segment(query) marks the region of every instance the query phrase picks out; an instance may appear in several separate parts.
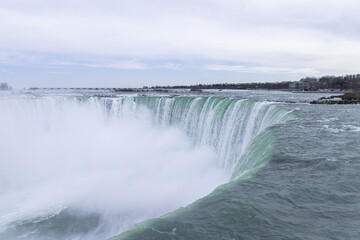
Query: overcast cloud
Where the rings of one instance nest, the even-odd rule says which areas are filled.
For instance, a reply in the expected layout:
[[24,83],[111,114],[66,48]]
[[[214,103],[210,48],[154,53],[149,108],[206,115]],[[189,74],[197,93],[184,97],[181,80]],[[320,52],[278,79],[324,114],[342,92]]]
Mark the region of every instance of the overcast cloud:
[[[75,1],[39,0],[2,0],[0,5],[0,79],[22,86],[39,85],[54,85],[69,86],[85,84],[84,77],[89,80],[89,85],[140,86],[161,83],[175,84],[219,81],[228,82],[294,80],[310,75],[360,73],[360,2],[355,0],[334,1],[330,0],[238,0],[185,0],[179,1],[147,0],[79,0]],[[55,82],[46,72],[64,72],[73,74],[60,74]],[[220,74],[226,72],[234,73],[221,79]],[[91,77],[85,73],[95,68]],[[130,74],[126,71],[137,71]]]

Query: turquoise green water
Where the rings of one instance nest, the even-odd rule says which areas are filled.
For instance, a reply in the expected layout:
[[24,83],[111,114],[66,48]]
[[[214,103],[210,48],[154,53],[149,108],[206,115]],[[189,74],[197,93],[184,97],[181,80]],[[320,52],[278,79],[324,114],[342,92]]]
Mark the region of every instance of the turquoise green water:
[[[319,98],[320,94],[299,94],[278,92],[244,91],[234,92],[230,91],[201,96],[181,96],[173,98],[154,96],[145,97],[129,96],[116,99],[92,99],[106,114],[110,118],[134,112],[142,106],[150,110],[152,125],[162,128],[175,127],[180,129],[192,139],[194,145],[208,147],[214,150],[218,158],[218,167],[226,172],[228,177],[227,181],[189,205],[140,222],[121,231],[112,230],[113,235],[97,235],[96,231],[109,231],[104,224],[109,224],[101,214],[71,208],[67,208],[49,217],[32,221],[21,221],[0,232],[3,239],[19,239],[24,235],[42,239],[92,239],[102,239],[113,236],[114,239],[360,239],[360,233],[360,105],[310,105],[305,102]],[[126,216],[114,218],[114,221],[122,221]],[[79,97],[84,100],[82,92]]]
[[[240,179],[226,186],[220,193],[201,200],[188,210],[152,221],[148,224],[136,226],[133,230],[114,239],[360,239],[360,214],[360,160],[360,106],[341,106],[311,105],[300,103],[280,103],[283,108],[296,109],[294,112],[299,118],[271,127],[272,144],[265,146],[272,149],[272,156],[261,156],[257,153],[249,153],[250,158],[271,158],[270,162],[250,178]],[[314,96],[306,95],[298,98],[309,99]],[[261,143],[253,142],[260,147]]]

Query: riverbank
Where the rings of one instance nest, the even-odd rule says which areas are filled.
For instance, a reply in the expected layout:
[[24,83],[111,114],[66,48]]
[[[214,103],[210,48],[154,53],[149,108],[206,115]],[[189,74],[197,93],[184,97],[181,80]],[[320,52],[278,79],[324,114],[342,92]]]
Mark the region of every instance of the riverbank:
[[348,92],[341,95],[327,97],[323,97],[317,100],[311,101],[310,104],[360,104],[360,91],[356,91],[352,92]]

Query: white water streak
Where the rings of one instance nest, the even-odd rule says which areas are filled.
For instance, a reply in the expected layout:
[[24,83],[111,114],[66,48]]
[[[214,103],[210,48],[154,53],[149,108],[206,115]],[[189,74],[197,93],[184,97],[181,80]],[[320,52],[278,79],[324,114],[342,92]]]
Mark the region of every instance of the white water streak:
[[[255,102],[225,98],[153,97],[135,98],[131,97],[115,98],[82,98],[49,97],[36,99],[1,99],[0,106],[2,115],[0,122],[0,227],[5,228],[9,223],[31,219],[48,218],[68,207],[94,212],[101,216],[101,222],[92,234],[73,237],[77,239],[102,238],[116,234],[128,228],[134,223],[158,216],[186,205],[210,192],[217,186],[229,180],[235,166],[255,166],[256,164],[242,164],[237,163],[254,138],[266,128],[286,120],[287,112],[278,108],[267,102]],[[237,169],[238,172],[250,171],[250,169]],[[27,238],[40,239],[36,234]]]

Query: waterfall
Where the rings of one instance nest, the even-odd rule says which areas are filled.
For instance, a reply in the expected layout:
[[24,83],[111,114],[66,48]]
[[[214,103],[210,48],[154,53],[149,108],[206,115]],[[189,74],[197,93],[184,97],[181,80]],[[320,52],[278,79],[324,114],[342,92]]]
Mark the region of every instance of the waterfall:
[[219,167],[224,169],[235,178],[249,169],[241,169],[241,166],[246,166],[246,164],[241,164],[241,158],[246,151],[251,142],[263,131],[270,126],[287,121],[295,116],[269,102],[255,102],[247,100],[243,100],[227,98],[209,97],[177,97],[173,98],[165,97],[136,97],[131,100],[128,98],[112,99],[105,100],[105,104],[110,108],[112,113],[118,116],[122,115],[130,109],[136,110],[136,106],[145,106],[153,111],[154,119],[155,123],[159,126],[176,126],[182,128],[194,141],[196,145],[203,146],[209,146],[215,150],[219,157]]
[[0,239],[17,239],[22,236],[31,239],[104,239],[117,234],[144,220],[157,217],[185,206],[207,195],[218,186],[244,176],[249,176],[265,164],[270,159],[273,141],[270,126],[283,122],[295,116],[269,102],[258,102],[229,98],[207,97],[138,97],[120,96],[115,98],[62,96],[63,95],[42,97],[22,96],[8,96],[0,99]]

